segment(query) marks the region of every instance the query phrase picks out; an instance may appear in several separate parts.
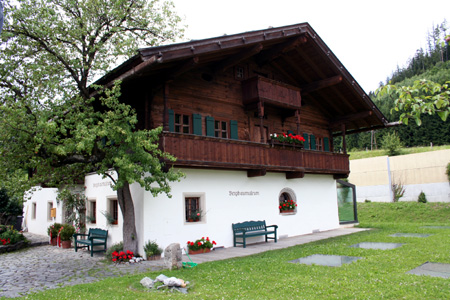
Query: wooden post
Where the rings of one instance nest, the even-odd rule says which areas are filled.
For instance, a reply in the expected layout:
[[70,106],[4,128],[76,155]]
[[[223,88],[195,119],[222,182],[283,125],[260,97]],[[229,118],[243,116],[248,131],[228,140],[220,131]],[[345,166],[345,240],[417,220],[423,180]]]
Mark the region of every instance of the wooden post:
[[260,142],[262,143],[266,142],[264,140],[264,107],[262,101],[260,101],[258,105],[258,112],[260,120]]
[[163,118],[163,131],[169,132],[169,124],[168,105],[168,99],[169,89],[169,85],[166,81],[163,85],[163,97],[164,101]]
[[334,150],[334,147],[333,134],[332,130],[330,128],[329,132],[330,140],[329,138],[330,148],[330,152],[332,152],[333,154]]
[[300,112],[298,108],[295,113],[297,128],[296,134],[300,134]]
[[345,139],[346,128],[345,124],[342,124],[341,127],[342,132],[343,144],[343,151],[345,155],[347,153],[346,144],[346,137]]

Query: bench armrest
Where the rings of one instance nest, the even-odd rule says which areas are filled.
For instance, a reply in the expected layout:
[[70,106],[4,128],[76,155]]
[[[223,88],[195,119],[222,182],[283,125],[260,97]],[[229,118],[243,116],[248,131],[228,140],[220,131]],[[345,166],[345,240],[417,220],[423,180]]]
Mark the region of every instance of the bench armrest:
[[272,227],[276,229],[278,228],[278,225],[268,225],[270,226],[266,226],[266,228]]

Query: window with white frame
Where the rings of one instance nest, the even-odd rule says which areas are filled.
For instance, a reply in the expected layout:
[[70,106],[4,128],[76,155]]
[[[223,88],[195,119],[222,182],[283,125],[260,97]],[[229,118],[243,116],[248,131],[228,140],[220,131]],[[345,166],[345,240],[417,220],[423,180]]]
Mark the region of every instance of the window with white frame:
[[206,222],[205,205],[205,197],[204,193],[187,193],[183,195],[184,213],[184,219],[186,223],[202,222],[202,223]]
[[297,211],[297,202],[295,194],[293,190],[289,188],[282,189],[279,195],[278,204],[279,211],[281,214],[285,214],[296,213]]
[[96,219],[97,221],[96,215],[97,209],[96,204],[96,200],[88,200],[87,215],[87,221],[91,224],[96,224]]
[[108,210],[106,215],[107,221],[109,224],[113,225],[117,225],[118,223],[118,217],[119,213],[118,200],[116,199],[108,199]]

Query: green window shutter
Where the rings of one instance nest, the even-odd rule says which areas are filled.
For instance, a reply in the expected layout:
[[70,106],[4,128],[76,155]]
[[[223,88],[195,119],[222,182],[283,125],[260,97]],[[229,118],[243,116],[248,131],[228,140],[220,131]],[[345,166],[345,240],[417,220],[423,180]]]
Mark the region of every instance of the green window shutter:
[[205,119],[206,119],[206,135],[209,136],[213,137],[215,136],[214,131],[214,118],[212,117],[207,116]]
[[316,150],[316,142],[315,137],[314,135],[310,135],[310,138],[311,150]]
[[194,114],[192,115],[193,119],[193,134],[198,135],[202,135],[202,118],[200,114]]
[[233,139],[238,139],[238,122],[235,120],[231,120],[230,123],[230,138]]
[[303,136],[305,140],[304,145],[304,149],[308,150],[309,148],[309,137],[307,133],[304,133]]
[[329,142],[329,138],[328,137],[324,137],[323,142],[324,140],[324,151],[329,152],[330,150]]
[[168,119],[169,123],[169,130],[170,132],[174,132],[175,131],[174,126],[174,111],[171,109],[168,110],[169,120]]

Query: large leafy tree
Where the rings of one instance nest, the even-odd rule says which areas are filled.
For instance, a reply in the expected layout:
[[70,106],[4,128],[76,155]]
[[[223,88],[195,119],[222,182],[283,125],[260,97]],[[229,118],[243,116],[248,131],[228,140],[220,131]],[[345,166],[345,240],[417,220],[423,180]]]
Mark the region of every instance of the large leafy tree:
[[133,109],[119,100],[120,94],[120,81],[109,88],[94,85],[94,80],[109,70],[118,62],[133,55],[139,46],[151,46],[180,37],[183,30],[179,28],[180,17],[173,13],[173,3],[153,0],[7,0],[4,2],[5,20],[0,48],[0,150],[0,171],[4,177],[18,169],[30,171],[28,187],[38,183],[57,185],[79,181],[87,172],[95,172],[111,179],[116,190],[124,221],[123,228],[124,247],[135,252],[138,246],[133,202],[129,185],[136,182],[154,195],[170,192],[169,182],[180,179],[181,174],[165,167],[163,161],[175,159],[159,150],[157,143],[161,129],[135,131],[137,120]]
[[400,112],[399,120],[403,123],[407,125],[409,119],[414,119],[418,125],[422,125],[421,117],[425,114],[431,115],[436,114],[445,122],[450,112],[450,82],[447,82],[441,85],[441,84],[426,80],[417,80],[410,86],[399,86],[389,84],[380,88],[378,92],[382,96],[387,94],[395,98],[393,110]]

